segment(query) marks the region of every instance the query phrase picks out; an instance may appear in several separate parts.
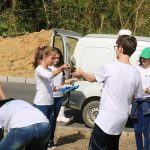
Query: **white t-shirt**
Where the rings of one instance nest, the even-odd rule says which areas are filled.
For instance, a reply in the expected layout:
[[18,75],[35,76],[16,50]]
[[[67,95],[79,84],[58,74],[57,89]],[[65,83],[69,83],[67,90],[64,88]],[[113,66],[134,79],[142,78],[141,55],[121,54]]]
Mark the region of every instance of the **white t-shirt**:
[[125,126],[128,118],[129,111],[129,107],[131,103],[132,96],[134,95],[137,97],[141,90],[141,80],[139,72],[136,68],[130,65],[125,64],[118,62],[114,62],[112,63],[101,67],[95,75],[97,82],[101,83],[104,82],[104,85],[100,101],[99,113],[95,121],[96,124],[106,133],[112,135],[118,135],[121,133]]
[[[63,73],[62,72],[60,73],[54,77],[53,78],[53,82],[54,86],[59,86],[63,85]],[[63,92],[59,91],[55,92],[53,92],[53,97],[62,97],[63,96]],[[49,66],[49,67],[52,71],[57,69],[57,68],[53,66]]]
[[4,128],[5,130],[9,131],[10,128],[20,128],[32,125],[38,123],[44,122],[48,123],[49,122],[44,114],[36,108],[34,107],[30,104],[22,100],[13,100],[9,102],[8,102],[1,107],[0,108],[0,128]]
[[39,105],[52,105],[54,103],[53,98],[53,93],[52,89],[53,85],[53,79],[52,81],[53,76],[50,69],[46,69],[44,68],[40,65],[35,69],[35,73],[36,89],[36,94],[34,100],[34,104]]
[[139,70],[142,80],[142,89],[143,91],[142,90],[143,97],[150,97],[150,94],[144,92],[146,89],[146,88],[150,88],[150,68],[148,68],[144,69],[143,67],[139,66],[135,67]]

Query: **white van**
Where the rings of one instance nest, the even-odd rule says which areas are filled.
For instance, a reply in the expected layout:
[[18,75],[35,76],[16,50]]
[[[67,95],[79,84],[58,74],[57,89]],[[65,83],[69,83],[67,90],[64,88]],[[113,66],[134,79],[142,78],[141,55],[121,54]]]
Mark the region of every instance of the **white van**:
[[[54,46],[58,48],[62,51],[64,58],[65,63],[69,63],[76,66],[77,67],[79,67],[84,71],[88,73],[93,73],[101,66],[107,63],[109,63],[113,61],[117,61],[116,59],[114,47],[116,45],[116,41],[118,37],[118,35],[103,34],[90,34],[82,37],[81,35],[75,32],[57,29],[53,29],[52,39],[51,42],[51,46]],[[72,108],[78,109],[82,111],[82,116],[84,121],[87,126],[92,127],[93,127],[95,119],[99,110],[99,102],[101,95],[102,86],[95,82],[96,83],[92,83],[82,80],[76,83],[80,85],[78,89],[74,91],[72,91],[69,100],[69,106]],[[136,37],[136,38],[138,42],[137,48],[135,52],[132,56],[131,59],[131,63],[134,65],[138,65],[138,63],[139,55],[142,49],[146,47],[150,47],[150,38],[146,37]]]

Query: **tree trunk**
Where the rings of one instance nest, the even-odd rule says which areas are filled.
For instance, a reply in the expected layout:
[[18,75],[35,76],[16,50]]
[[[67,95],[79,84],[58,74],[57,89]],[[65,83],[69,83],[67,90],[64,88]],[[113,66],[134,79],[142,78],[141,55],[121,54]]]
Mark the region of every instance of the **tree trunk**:
[[12,0],[12,7],[10,17],[10,21],[12,28],[13,32],[16,32],[17,31],[16,22],[15,10],[16,8],[16,0]]
[[48,16],[46,4],[44,0],[42,0],[43,5],[44,9],[47,22],[47,29],[51,28],[50,27],[49,14]]

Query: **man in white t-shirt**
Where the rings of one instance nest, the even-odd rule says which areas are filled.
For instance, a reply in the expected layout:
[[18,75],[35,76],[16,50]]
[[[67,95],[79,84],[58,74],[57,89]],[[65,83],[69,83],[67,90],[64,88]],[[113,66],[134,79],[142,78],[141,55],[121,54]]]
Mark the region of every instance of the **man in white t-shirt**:
[[95,82],[104,83],[104,85],[101,97],[98,116],[95,121],[95,124],[89,145],[89,150],[119,150],[119,139],[122,132],[126,124],[128,117],[129,112],[129,108],[131,101],[135,96],[137,97],[141,90],[141,80],[140,75],[137,69],[131,65],[129,59],[136,49],[137,43],[135,37],[128,35],[121,35],[116,42],[116,55],[119,62],[114,62],[107,64],[102,67],[94,74],[88,74],[80,70],[79,70],[72,74],[73,77],[82,77],[86,80],[91,82]]
[[[46,117],[41,111],[34,107],[30,104],[29,103],[22,100],[13,100],[8,102],[4,100],[0,102],[0,150],[22,150],[25,146],[25,150],[47,150],[49,137],[50,128],[48,119]],[[3,133],[4,131],[8,132],[6,136],[3,139]],[[1,102],[2,102],[3,105],[1,105]]]

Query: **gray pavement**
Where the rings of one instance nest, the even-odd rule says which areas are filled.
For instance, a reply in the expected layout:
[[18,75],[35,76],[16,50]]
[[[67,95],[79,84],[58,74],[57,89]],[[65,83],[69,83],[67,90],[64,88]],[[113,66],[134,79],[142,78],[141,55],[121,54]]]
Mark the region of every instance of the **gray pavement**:
[[[28,84],[17,82],[19,83],[11,82],[1,82],[3,88],[7,98],[11,98],[20,99],[27,101],[30,103],[32,103],[33,102],[36,90],[35,89],[35,84]],[[87,127],[86,127],[83,121],[81,112],[77,110],[73,109],[67,108],[65,114],[66,112],[66,116],[69,117],[74,116],[74,117],[73,121],[72,121],[67,124],[63,123],[64,122],[59,122],[58,125],[59,125],[67,127],[85,128],[89,128]]]
[[[30,78],[22,78],[14,77],[16,78],[8,77],[4,77],[0,76],[0,81],[1,83],[7,98],[23,99],[24,100],[29,101],[27,102],[31,103],[33,102],[36,90],[35,89],[34,79]],[[74,120],[67,124],[60,122],[57,124],[64,127],[83,128],[89,129],[90,128],[86,127],[83,121],[81,112],[80,111],[69,108],[66,111],[66,115],[67,117],[74,116]],[[129,131],[127,132],[133,131],[131,119],[130,121],[130,118],[126,126],[125,131]]]

